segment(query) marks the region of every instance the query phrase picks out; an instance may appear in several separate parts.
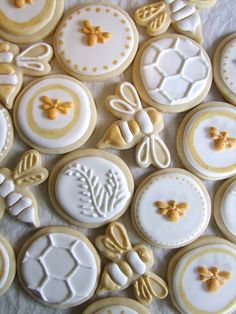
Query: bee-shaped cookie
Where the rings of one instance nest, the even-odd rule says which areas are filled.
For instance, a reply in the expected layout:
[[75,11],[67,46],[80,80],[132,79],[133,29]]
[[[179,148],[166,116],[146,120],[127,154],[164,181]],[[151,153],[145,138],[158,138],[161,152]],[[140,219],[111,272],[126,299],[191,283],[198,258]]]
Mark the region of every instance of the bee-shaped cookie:
[[106,103],[108,110],[115,116],[122,119],[115,122],[107,131],[97,146],[100,148],[107,148],[107,147],[119,149],[127,149],[136,145],[136,160],[138,165],[145,168],[152,164],[159,168],[165,168],[169,166],[170,162],[170,154],[168,148],[158,134],[164,128],[163,115],[154,108],[150,107],[144,109],[137,92],[134,86],[128,82],[124,82],[118,85],[116,95],[110,96],[107,98]]
[[117,291],[125,289],[132,284],[134,290],[135,296],[140,303],[145,304],[149,304],[153,298],[162,299],[166,297],[168,293],[168,287],[164,280],[155,274],[149,271],[150,267],[154,264],[153,254],[150,248],[142,244],[138,244],[133,247],[131,245],[125,228],[121,223],[113,222],[108,227],[104,236],[98,236],[95,242],[98,249],[106,257],[112,261],[105,266],[97,291],[98,295],[110,291]]
[[12,108],[14,100],[21,88],[23,83],[23,74],[34,76],[42,76],[47,74],[51,71],[51,67],[48,63],[52,57],[53,53],[53,49],[49,44],[43,43],[37,43],[30,46],[20,53],[20,50],[18,46],[2,40],[0,38],[0,100],[8,109]]
[[0,169],[0,217],[2,216],[5,210],[7,210],[9,214],[17,218],[19,221],[31,224],[32,226],[37,227],[40,225],[37,200],[33,194],[28,188],[40,184],[47,179],[48,175],[48,171],[41,166],[41,155],[37,151],[33,150],[29,150],[23,154],[16,167],[13,171],[7,168]]

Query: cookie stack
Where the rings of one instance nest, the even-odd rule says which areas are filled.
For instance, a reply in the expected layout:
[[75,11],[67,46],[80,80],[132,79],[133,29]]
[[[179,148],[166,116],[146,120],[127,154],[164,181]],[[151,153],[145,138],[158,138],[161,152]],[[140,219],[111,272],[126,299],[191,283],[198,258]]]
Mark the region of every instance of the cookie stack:
[[[0,297],[9,289],[17,273],[17,277],[25,291],[37,301],[47,306],[62,309],[77,306],[79,314],[140,314],[157,313],[154,304],[170,295],[172,304],[180,313],[188,314],[207,313],[227,314],[236,311],[236,223],[234,211],[236,192],[236,89],[235,68],[236,34],[230,35],[217,46],[212,62],[204,48],[200,11],[216,5],[216,0],[161,0],[136,8],[133,18],[122,8],[110,3],[84,3],[64,13],[64,0],[1,0],[0,8],[0,218],[6,213],[13,217],[8,224],[25,225],[23,237],[15,242],[16,254],[7,239],[11,234],[0,235]],[[101,114],[97,99],[93,97],[93,87],[107,88],[108,82],[115,82],[116,88],[113,92],[104,91],[108,96],[101,100],[114,120],[107,128],[99,126],[103,134],[96,147],[88,148],[90,139],[94,138]],[[183,167],[178,169],[171,161],[170,142],[162,140],[166,127],[164,121],[168,113],[172,115],[186,111],[176,133],[176,148]],[[53,216],[62,218],[60,226],[47,221],[42,229],[40,220],[42,211],[41,200],[48,197],[33,188],[41,184],[47,186]],[[17,144],[30,146],[28,150],[15,159],[15,165],[8,168],[10,152],[14,144],[14,133],[20,137]],[[163,264],[168,265],[167,275],[155,269],[158,253],[172,249]],[[214,81],[225,101],[205,102]],[[221,233],[220,237],[206,236],[205,232],[213,215]],[[205,185],[206,181],[225,180],[212,199]],[[124,158],[118,157],[117,151],[129,149],[134,155],[134,165]],[[142,182],[138,184],[132,175],[135,168],[141,168]],[[132,65],[132,79],[121,79],[121,74]],[[143,32],[145,26],[148,39],[139,45],[139,30]],[[131,239],[130,223],[134,226],[139,242]],[[128,230],[118,219],[126,212]],[[53,168],[47,165],[48,155],[55,158]],[[119,294],[126,288],[129,294]]]

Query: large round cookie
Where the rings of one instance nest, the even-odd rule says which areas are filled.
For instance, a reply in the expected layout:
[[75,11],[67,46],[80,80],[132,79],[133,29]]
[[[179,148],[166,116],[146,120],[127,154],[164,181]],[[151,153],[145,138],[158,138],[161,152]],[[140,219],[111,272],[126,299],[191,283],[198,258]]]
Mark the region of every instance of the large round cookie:
[[218,102],[207,103],[196,108],[186,115],[179,127],[176,140],[178,154],[186,168],[200,177],[204,179],[213,180],[221,180],[232,176],[236,174],[236,130],[235,126],[236,116],[236,108],[226,103]]
[[138,188],[133,199],[131,212],[132,220],[137,231],[146,241],[158,247],[169,248],[175,248],[180,247],[192,242],[196,239],[203,233],[207,226],[211,215],[211,202],[207,190],[201,181],[196,177],[187,171],[173,168],[155,172],[144,180]]
[[12,121],[11,117],[7,110],[0,104],[0,162],[4,159],[10,150],[13,143],[14,136],[14,132],[13,128]]
[[236,246],[226,240],[215,237],[206,237],[180,250],[171,260],[168,267],[168,280],[172,302],[181,314],[209,314],[229,314],[234,312],[236,308]]
[[55,37],[54,46],[57,59],[65,71],[76,78],[87,81],[92,81],[105,80],[121,74],[132,62],[138,47],[138,33],[133,21],[127,13],[119,7],[106,3],[92,3],[82,5],[73,10],[66,15],[58,27]]

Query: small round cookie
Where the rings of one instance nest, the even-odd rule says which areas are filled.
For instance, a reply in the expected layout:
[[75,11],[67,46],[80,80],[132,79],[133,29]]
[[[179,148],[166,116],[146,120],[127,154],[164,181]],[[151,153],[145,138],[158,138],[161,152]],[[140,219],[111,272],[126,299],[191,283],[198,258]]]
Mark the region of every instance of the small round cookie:
[[186,170],[175,168],[155,172],[144,180],[138,188],[133,199],[131,211],[132,220],[135,227],[140,236],[148,242],[155,246],[170,249],[184,246],[192,242],[200,236],[208,226],[211,213],[211,203],[210,198],[206,189],[202,182],[195,176]]
[[25,242],[18,256],[17,263],[17,269],[19,278],[22,285],[28,293],[38,301],[46,305],[58,308],[69,308],[83,303],[93,295],[97,285],[100,273],[100,258],[91,242],[83,234],[76,230],[70,228],[58,226],[43,228]]
[[71,153],[60,160],[56,165],[52,171],[49,180],[49,194],[53,205],[58,213],[65,219],[71,223],[81,227],[94,228],[104,225],[119,218],[125,212],[129,206],[132,198],[134,187],[133,177],[127,165],[118,157],[113,154],[101,150],[93,149],[86,149]]
[[71,77],[64,75],[52,75],[34,81],[25,87],[17,99],[14,106],[14,119],[15,125],[22,139],[29,145],[44,153],[59,154],[69,152],[78,148],[88,140],[94,129],[96,122],[97,115],[96,111],[96,107],[91,93],[86,86]]
[[171,298],[173,304],[181,314],[205,314],[209,313],[214,314],[228,314],[233,313],[236,309],[236,246],[230,242],[224,239],[216,237],[203,237],[203,238],[184,248],[177,252],[171,260],[168,266],[168,282],[170,290]]
[[4,294],[10,287],[14,279],[16,272],[16,261],[14,251],[11,245],[5,237],[0,234],[0,296]]
[[30,43],[38,41],[52,33],[54,29],[59,21],[63,13],[64,5],[64,0],[0,0],[0,37],[1,37],[12,42],[21,44]]
[[235,214],[236,196],[236,176],[228,180],[221,185],[217,192],[215,196],[214,203],[214,215],[216,222],[218,226],[225,236],[233,242],[236,242],[236,218]]
[[10,150],[12,146],[14,137],[14,131],[11,117],[7,110],[0,104],[0,162],[4,159]]
[[220,180],[234,176],[236,173],[236,130],[235,126],[236,118],[236,111],[235,107],[223,102],[212,102],[199,106],[186,115],[179,126],[176,143],[179,156],[182,162],[187,169],[204,179],[211,180]]
[[99,81],[111,78],[123,73],[133,60],[137,51],[139,39],[138,32],[133,21],[127,13],[122,8],[106,3],[91,3],[82,5],[71,11],[64,17],[57,30],[54,43],[56,58],[65,71],[72,76],[84,81]]
[[135,86],[144,102],[151,106],[155,107],[159,110],[166,112],[183,112],[199,104],[206,96],[210,89],[212,81],[212,71],[211,62],[207,54],[201,46],[189,38],[184,36],[173,34],[165,34],[152,39],[146,42],[139,50],[134,62],[133,71],[133,81]]
[[223,97],[231,103],[236,105],[236,88],[235,65],[236,43],[236,33],[235,33],[225,38],[220,44],[216,50],[213,60],[213,66],[214,80],[216,85]]
[[114,297],[110,297],[108,298],[102,299],[95,302],[88,307],[82,314],[95,314],[93,313],[100,314],[150,314],[149,310],[141,304],[138,302],[128,298]]

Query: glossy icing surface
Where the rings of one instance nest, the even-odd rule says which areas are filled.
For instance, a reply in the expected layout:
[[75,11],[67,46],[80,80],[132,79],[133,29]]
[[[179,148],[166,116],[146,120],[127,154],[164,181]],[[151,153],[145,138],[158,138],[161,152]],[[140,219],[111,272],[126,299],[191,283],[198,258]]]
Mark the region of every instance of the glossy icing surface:
[[6,109],[4,109],[0,104],[0,161],[5,155],[7,150],[8,150],[11,143],[10,142],[10,138],[12,134],[13,130],[12,129],[12,124],[10,118]]
[[236,236],[236,218],[235,214],[236,198],[236,184],[234,181],[226,190],[222,198],[220,206],[221,216],[223,220],[224,224],[227,229],[232,235]]

